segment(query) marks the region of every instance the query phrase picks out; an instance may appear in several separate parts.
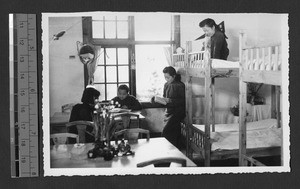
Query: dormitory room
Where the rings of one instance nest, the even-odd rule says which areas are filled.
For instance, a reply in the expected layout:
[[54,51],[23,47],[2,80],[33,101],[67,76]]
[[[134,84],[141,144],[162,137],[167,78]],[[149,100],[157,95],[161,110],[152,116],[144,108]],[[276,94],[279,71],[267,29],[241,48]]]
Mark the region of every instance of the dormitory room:
[[43,129],[47,140],[44,144],[47,151],[50,168],[136,168],[140,170],[147,167],[158,170],[162,167],[218,167],[230,167],[249,166],[253,167],[272,166],[285,166],[284,130],[289,126],[284,120],[287,113],[285,107],[286,97],[284,92],[286,70],[288,66],[287,55],[287,16],[282,14],[199,14],[98,12],[93,14],[51,14],[44,20],[43,37],[43,59],[46,63],[43,71],[44,81],[43,87],[44,97],[49,97],[43,104],[43,111],[47,112],[49,123],[44,124]]

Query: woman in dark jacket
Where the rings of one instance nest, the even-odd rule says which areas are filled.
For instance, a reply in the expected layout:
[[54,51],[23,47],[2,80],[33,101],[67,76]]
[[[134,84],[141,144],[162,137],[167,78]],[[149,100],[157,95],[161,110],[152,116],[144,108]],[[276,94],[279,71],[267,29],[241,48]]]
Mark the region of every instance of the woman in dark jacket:
[[168,99],[167,100],[166,109],[164,121],[164,128],[162,134],[165,138],[178,148],[179,148],[179,144],[180,130],[180,125],[183,120],[185,117],[185,87],[184,83],[181,82],[181,78],[179,74],[177,74],[175,69],[173,67],[169,66],[169,67],[164,68],[163,72],[166,80],[167,81],[164,86],[163,97]]
[[[98,90],[91,86],[88,86],[84,91],[81,100],[82,103],[80,103],[76,104],[72,109],[69,121],[70,122],[83,120],[81,121],[93,121],[92,118],[95,104],[95,100],[99,98],[100,94],[100,93]],[[92,136],[88,134],[85,135],[86,142],[94,142],[95,140],[96,139]],[[77,130],[76,127],[71,127],[69,130],[69,132],[77,134]],[[88,130],[86,131],[92,132],[88,126],[87,128]]]
[[223,32],[220,29],[218,25],[217,26],[215,22],[213,19],[207,18],[199,23],[199,25],[203,30],[205,34],[206,37],[210,37],[210,44],[208,44],[208,48],[210,48],[211,58],[227,60],[227,58],[229,54],[229,50],[227,46],[228,46],[226,39],[227,38]]

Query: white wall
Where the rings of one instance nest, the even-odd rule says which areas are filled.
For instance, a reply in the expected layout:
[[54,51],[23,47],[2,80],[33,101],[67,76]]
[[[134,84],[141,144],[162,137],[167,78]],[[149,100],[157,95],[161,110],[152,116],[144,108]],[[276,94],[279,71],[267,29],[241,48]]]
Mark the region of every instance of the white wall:
[[[202,46],[202,40],[196,41],[194,40],[202,35],[203,31],[199,26],[199,22],[207,18],[211,18],[215,20],[217,24],[224,21],[226,34],[228,38],[227,41],[230,52],[228,60],[234,61],[238,61],[239,53],[239,32],[243,30],[247,37],[246,45],[254,45],[264,43],[273,43],[281,41],[281,15],[269,14],[186,14],[181,16],[181,46],[185,48],[186,41],[194,41],[192,45],[193,50],[198,51]],[[237,104],[238,102],[239,86],[237,78],[231,78],[229,79],[217,79],[215,86],[216,86],[216,107],[217,111],[216,114],[217,122],[231,122],[232,118],[230,114],[228,116],[229,108]],[[194,103],[198,105],[194,110],[194,114],[199,117],[203,112],[203,100],[195,100]],[[200,80],[195,82],[194,81],[193,92],[197,94],[204,94],[204,89],[199,87]],[[261,93],[266,98],[268,105],[270,102],[270,87],[263,87]],[[203,86],[203,81],[201,81]]]
[[[84,73],[83,64],[79,60],[77,53],[76,41],[82,42],[83,37],[82,30],[82,26],[81,17],[58,17],[60,18],[50,17],[49,20],[49,36],[52,36],[63,30],[67,30],[64,36],[63,36],[58,40],[50,41],[49,46],[49,59],[50,87],[50,117],[56,112],[61,111],[61,107],[63,104],[75,102],[80,102],[82,93],[84,88]],[[69,56],[75,56],[75,59],[69,59]]]

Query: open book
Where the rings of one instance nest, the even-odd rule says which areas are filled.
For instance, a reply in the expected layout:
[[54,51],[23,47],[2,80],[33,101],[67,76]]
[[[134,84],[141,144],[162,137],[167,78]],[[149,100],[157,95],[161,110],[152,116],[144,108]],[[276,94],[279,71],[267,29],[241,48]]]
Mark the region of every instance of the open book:
[[167,98],[166,98],[155,96],[154,101],[161,104],[166,105],[167,103]]

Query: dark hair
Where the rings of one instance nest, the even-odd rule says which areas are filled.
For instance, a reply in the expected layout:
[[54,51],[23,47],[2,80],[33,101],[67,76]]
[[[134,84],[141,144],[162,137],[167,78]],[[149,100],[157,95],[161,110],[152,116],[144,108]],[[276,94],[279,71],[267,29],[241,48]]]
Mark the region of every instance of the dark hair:
[[118,88],[118,90],[125,90],[128,94],[129,92],[129,87],[126,85],[120,85]]
[[181,81],[181,75],[177,73],[175,69],[171,66],[167,66],[169,67],[165,67],[163,70],[163,73],[167,73],[171,76],[175,78],[173,79],[176,81]]
[[215,26],[215,29],[220,30],[218,25],[217,25],[213,19],[209,18],[203,20],[199,23],[199,27],[202,27],[200,28],[207,26],[211,28],[214,26]]
[[90,53],[94,55],[95,53],[94,49],[89,45],[83,45],[80,50],[79,53],[80,54],[85,54]]
[[81,100],[81,102],[88,104],[94,104],[94,98],[99,98],[100,94],[100,93],[97,89],[91,88],[86,88],[83,93]]

